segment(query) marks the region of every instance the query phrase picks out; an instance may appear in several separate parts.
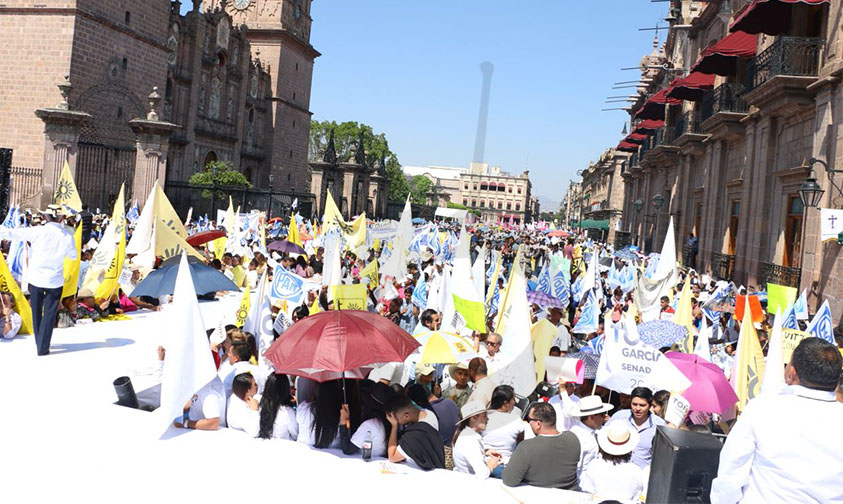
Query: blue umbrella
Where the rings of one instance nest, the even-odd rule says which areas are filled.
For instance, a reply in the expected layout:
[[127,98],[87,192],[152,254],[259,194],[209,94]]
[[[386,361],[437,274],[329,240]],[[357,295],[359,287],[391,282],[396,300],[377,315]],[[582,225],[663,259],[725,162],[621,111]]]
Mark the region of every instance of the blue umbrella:
[[668,320],[654,320],[642,323],[637,326],[641,341],[649,346],[657,348],[669,347],[687,337],[687,328]]
[[[153,271],[136,286],[131,295],[136,297],[143,296],[157,297],[173,293],[180,260],[178,255],[163,262],[159,268]],[[215,269],[203,263],[197,258],[189,256],[188,261],[193,282],[197,295],[204,295],[212,292],[223,291],[235,291],[239,290],[235,284],[224,275]]]
[[413,218],[411,222],[414,224],[423,224],[427,221],[425,219],[417,217],[418,218]]

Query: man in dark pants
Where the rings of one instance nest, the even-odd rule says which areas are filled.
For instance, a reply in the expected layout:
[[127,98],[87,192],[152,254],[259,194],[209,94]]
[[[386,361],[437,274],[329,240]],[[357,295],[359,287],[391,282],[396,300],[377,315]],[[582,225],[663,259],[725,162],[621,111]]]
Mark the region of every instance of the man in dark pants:
[[82,244],[87,244],[91,238],[92,230],[92,224],[93,216],[88,207],[88,206],[83,204],[82,209],[80,213],[82,229]]
[[37,351],[38,355],[49,354],[50,342],[64,283],[63,263],[65,258],[73,260],[77,255],[73,231],[61,223],[65,215],[63,208],[57,205],[50,205],[42,213],[46,221],[45,225],[26,228],[9,229],[5,228],[0,229],[0,239],[28,241],[31,248],[28,273],[30,298]]

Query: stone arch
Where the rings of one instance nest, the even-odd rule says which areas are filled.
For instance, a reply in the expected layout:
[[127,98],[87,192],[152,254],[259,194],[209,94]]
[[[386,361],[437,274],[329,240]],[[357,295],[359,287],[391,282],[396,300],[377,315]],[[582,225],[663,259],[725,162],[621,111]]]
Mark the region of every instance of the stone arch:
[[212,162],[217,162],[218,158],[217,154],[212,150],[206,153],[203,164],[201,168],[202,169],[204,170],[207,165]]
[[111,82],[92,86],[79,96],[72,109],[83,111],[92,115],[94,120],[81,129],[80,142],[131,148],[135,147],[135,135],[128,123],[131,119],[144,117],[145,108],[142,101],[131,91],[127,87]]

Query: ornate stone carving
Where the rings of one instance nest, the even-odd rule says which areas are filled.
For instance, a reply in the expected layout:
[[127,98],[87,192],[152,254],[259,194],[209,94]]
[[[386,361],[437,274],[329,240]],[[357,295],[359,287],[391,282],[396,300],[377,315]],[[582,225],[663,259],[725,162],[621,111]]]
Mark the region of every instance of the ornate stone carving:
[[220,109],[220,104],[222,85],[222,81],[218,78],[214,78],[211,83],[211,88],[208,109],[208,116],[213,119],[219,119]]
[[227,49],[229,45],[230,31],[230,25],[229,21],[227,17],[222,17],[219,22],[217,28],[217,32],[216,43],[219,48]]

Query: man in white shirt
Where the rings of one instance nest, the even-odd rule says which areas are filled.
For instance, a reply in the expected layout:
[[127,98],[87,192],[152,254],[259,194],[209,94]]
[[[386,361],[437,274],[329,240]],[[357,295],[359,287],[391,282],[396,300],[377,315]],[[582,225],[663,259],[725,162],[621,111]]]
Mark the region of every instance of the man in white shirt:
[[558,346],[562,352],[568,352],[571,342],[571,337],[569,332],[563,321],[567,322],[567,319],[564,319],[564,314],[561,308],[555,307],[548,308],[547,320],[557,327],[557,334],[552,343],[553,346]]
[[73,231],[61,223],[65,213],[60,205],[50,205],[42,213],[47,221],[46,225],[16,229],[0,228],[0,239],[29,241],[31,253],[29,259],[27,277],[29,284],[30,300],[37,353],[40,356],[49,354],[54,322],[64,283],[64,259],[77,259],[77,254]]
[[251,364],[249,361],[251,354],[251,350],[248,344],[243,342],[233,342],[229,348],[228,355],[228,362],[231,364],[224,367],[221,365],[218,374],[224,386],[224,392],[226,400],[231,394],[234,378],[239,374],[247,372],[251,373],[257,383],[258,389],[258,394],[262,394],[266,376],[260,367]]
[[557,430],[563,432],[571,429],[574,424],[577,423],[576,406],[580,399],[575,393],[576,387],[574,383],[565,382],[561,377],[558,382],[558,393],[549,399],[548,403],[552,405],[556,411],[557,419]]
[[785,372],[787,387],[781,395],[765,395],[749,401],[737,422],[731,430],[721,452],[717,478],[712,482],[711,499],[712,504],[728,504],[740,502],[843,502],[843,480],[840,476],[843,465],[843,451],[839,447],[839,426],[843,424],[843,404],[836,402],[834,392],[840,377],[843,360],[839,351],[835,346],[819,338],[810,337],[804,339],[795,349]]
[[489,376],[484,358],[476,357],[469,362],[469,376],[474,385],[473,390],[467,402],[479,402],[485,405],[489,404],[491,400],[493,392],[496,386],[495,381]]
[[479,345],[479,340],[475,340],[478,346],[477,350],[486,363],[488,373],[493,374],[499,370],[499,353],[502,343],[502,335],[493,332],[488,334],[486,341],[484,345]]
[[611,404],[603,403],[601,396],[594,395],[584,397],[577,404],[573,414],[579,420],[569,429],[580,439],[581,455],[577,470],[578,478],[587,470],[589,465],[599,454],[596,435],[607,419],[607,412],[614,408]]

